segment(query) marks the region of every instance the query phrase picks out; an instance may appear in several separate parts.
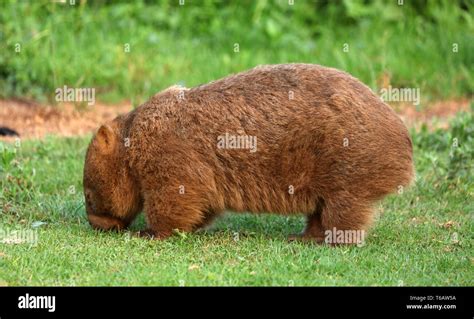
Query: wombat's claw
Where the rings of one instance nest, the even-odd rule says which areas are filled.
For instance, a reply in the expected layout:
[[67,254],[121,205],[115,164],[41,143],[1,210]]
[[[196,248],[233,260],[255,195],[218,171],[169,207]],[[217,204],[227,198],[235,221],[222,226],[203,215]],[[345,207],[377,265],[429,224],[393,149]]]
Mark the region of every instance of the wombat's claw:
[[288,241],[291,242],[300,242],[312,244],[323,244],[324,242],[324,238],[310,236],[306,234],[293,234],[288,237]]
[[300,241],[302,237],[302,234],[292,234],[287,237],[289,238],[287,238],[289,242],[291,242]]
[[141,230],[137,232],[136,231],[136,236],[139,237],[150,239],[154,239],[155,237],[154,233],[149,229],[144,229],[146,230]]

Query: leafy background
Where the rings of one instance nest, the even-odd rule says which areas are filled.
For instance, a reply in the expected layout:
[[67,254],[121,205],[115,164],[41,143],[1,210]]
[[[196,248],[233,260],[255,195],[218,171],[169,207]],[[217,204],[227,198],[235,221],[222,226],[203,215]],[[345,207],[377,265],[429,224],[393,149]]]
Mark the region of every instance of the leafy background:
[[[385,85],[420,88],[424,99],[470,96],[473,92],[474,40],[473,0],[437,0],[403,1],[403,5],[398,5],[398,0],[371,0],[317,1],[289,0],[196,1],[188,0],[181,6],[178,1],[78,1],[72,6],[67,3],[52,3],[48,1],[9,1],[0,12],[1,31],[0,90],[2,97],[19,96],[42,100],[53,98],[55,88],[65,85],[72,87],[95,87],[100,100],[112,102],[131,98],[134,104],[140,103],[159,90],[176,83],[192,86],[261,64],[296,62],[307,62],[336,67],[348,71],[375,89]],[[18,42],[21,46],[21,54],[13,50]],[[125,43],[130,44],[130,52],[124,52]],[[343,52],[343,45],[349,44],[349,52]],[[233,52],[236,42],[239,46],[239,53]],[[453,44],[457,44],[458,52],[453,54]]]

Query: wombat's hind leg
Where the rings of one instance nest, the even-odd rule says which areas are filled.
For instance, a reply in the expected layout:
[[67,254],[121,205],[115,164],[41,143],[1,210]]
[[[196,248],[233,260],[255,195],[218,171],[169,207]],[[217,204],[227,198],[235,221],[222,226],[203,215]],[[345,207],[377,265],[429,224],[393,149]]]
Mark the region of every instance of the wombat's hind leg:
[[297,240],[307,242],[311,242],[319,244],[324,242],[324,230],[322,226],[322,221],[321,221],[324,204],[322,198],[318,203],[315,211],[311,214],[307,216],[306,226],[302,234],[292,235],[289,238],[290,241],[294,241]]
[[194,230],[197,230],[205,228],[211,225],[215,220],[219,214],[217,213],[213,210],[208,210],[204,212],[204,217],[203,217],[201,222],[195,225],[194,226]]
[[355,198],[351,200],[342,196],[340,197],[334,197],[334,201],[327,201],[321,216],[321,224],[324,234],[324,241],[329,244],[333,245],[350,244],[362,244],[365,239],[367,229],[370,227],[373,217],[373,209],[371,204]]

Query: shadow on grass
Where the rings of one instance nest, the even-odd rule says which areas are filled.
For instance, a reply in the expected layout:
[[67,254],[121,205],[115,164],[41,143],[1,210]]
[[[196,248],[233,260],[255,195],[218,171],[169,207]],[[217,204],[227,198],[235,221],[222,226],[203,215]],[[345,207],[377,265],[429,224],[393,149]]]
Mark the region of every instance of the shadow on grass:
[[[282,216],[267,214],[257,214],[239,213],[227,212],[219,218],[211,225],[207,228],[199,230],[195,234],[212,236],[227,233],[239,234],[239,236],[250,237],[261,235],[268,237],[273,237],[277,236],[287,237],[292,234],[300,233],[304,227],[304,220],[302,216]],[[144,214],[140,214],[130,227],[129,231],[138,231],[146,228],[146,223]]]

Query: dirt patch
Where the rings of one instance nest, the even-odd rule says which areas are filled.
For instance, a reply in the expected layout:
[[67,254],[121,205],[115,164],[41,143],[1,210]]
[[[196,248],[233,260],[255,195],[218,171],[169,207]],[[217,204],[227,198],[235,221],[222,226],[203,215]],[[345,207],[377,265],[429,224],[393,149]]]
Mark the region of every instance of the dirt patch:
[[[63,104],[52,106],[40,105],[33,102],[14,100],[0,100],[0,127],[7,127],[16,131],[22,139],[34,139],[46,137],[46,135],[73,136],[83,135],[94,131],[102,124],[115,118],[117,115],[128,112],[132,109],[131,105],[126,103],[115,105],[96,104],[92,106],[88,106],[80,107],[73,104]],[[13,138],[0,136],[1,140],[9,140]]]
[[[69,103],[52,106],[38,104],[33,102],[16,100],[0,100],[0,127],[7,127],[18,132],[22,139],[35,139],[42,138],[47,135],[72,136],[83,135],[94,131],[102,124],[113,119],[118,115],[132,110],[131,104],[125,103],[114,105],[98,104],[81,107]],[[465,111],[469,109],[469,99],[462,99],[436,102],[420,110],[411,104],[397,104],[391,105],[409,127],[422,123],[427,123],[431,126],[447,126],[447,120],[459,111]],[[15,138],[0,136],[0,140],[10,140]],[[439,120],[432,124],[435,118]]]
[[447,127],[449,119],[459,112],[469,110],[470,100],[468,99],[458,99],[456,100],[437,101],[430,104],[422,109],[418,109],[415,105],[407,103],[400,103],[391,105],[393,108],[400,116],[408,126],[416,126],[422,123],[426,123],[430,128],[439,127]]

